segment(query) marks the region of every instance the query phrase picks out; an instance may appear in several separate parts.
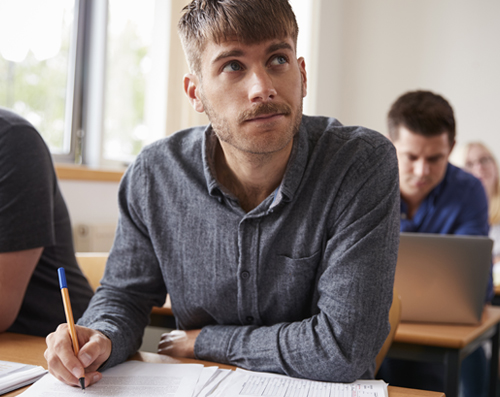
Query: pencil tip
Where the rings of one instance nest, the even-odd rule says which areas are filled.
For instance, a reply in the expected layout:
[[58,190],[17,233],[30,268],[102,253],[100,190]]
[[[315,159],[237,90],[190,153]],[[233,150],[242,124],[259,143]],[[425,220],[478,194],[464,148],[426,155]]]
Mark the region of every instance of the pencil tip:
[[79,378],[79,380],[82,390],[85,390],[85,378],[81,377],[83,378]]

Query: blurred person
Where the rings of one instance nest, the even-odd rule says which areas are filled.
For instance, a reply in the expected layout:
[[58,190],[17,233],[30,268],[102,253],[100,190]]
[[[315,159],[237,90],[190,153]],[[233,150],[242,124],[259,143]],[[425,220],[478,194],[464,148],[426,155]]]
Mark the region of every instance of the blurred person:
[[45,336],[56,329],[61,322],[65,322],[65,318],[58,278],[57,270],[60,266],[65,268],[72,307],[75,320],[81,317],[93,295],[93,291],[78,266],[74,252],[70,219],[64,200],[59,189],[49,150],[37,130],[25,119],[5,108],[0,108],[0,332],[6,331],[41,336]]
[[491,151],[482,142],[470,142],[465,147],[464,154],[465,158],[464,169],[479,179],[482,183],[488,199],[489,209],[489,217],[490,229],[489,236],[494,240],[493,253],[493,258],[494,264],[498,264],[496,268],[500,267],[500,189],[499,170],[497,162]]
[[[419,90],[404,93],[392,104],[387,117],[389,136],[396,149],[399,168],[401,203],[400,232],[488,236],[488,206],[485,192],[480,181],[472,175],[449,163],[449,158],[455,144],[456,127],[453,109],[445,98],[430,91]],[[440,364],[428,363],[424,364],[394,359],[385,359],[378,374],[387,382],[394,385],[438,391],[442,391],[444,386],[444,367]],[[483,348],[480,347],[462,361],[461,378],[461,386],[465,396],[470,397],[486,396],[487,390],[487,362]],[[485,292],[485,301],[490,301],[493,295],[492,277]]]

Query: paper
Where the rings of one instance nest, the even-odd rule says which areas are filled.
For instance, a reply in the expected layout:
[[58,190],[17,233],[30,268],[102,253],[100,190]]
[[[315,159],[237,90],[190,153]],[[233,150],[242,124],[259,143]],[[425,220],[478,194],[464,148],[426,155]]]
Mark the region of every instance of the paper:
[[233,371],[226,369],[218,369],[218,367],[210,367],[217,370],[213,372],[211,377],[205,381],[202,381],[201,376],[199,381],[193,397],[206,397],[211,396],[214,391],[216,390],[226,377],[230,375]]
[[237,369],[229,376],[224,379],[210,397],[258,397],[262,396],[271,397],[382,397],[388,397],[387,384],[382,381],[370,380],[360,380],[349,384],[312,381],[308,380],[293,378],[281,375],[254,372]]
[[212,367],[205,368],[200,364],[164,364],[129,361],[103,372],[103,379],[83,391],[77,387],[69,386],[57,380],[50,374],[46,375],[21,395],[25,397],[39,396],[44,397],[98,396],[131,397],[273,397],[388,397],[387,386],[383,381],[368,381],[362,380],[349,384],[322,382],[294,378],[275,374],[254,372],[238,369],[234,371]]
[[203,369],[203,364],[170,364],[148,363],[136,361],[129,361],[102,372],[103,378],[98,382],[83,391],[79,388],[64,384],[49,374],[44,377],[20,395],[26,397],[34,396],[43,397],[99,396],[128,397],[191,397]]
[[37,380],[47,372],[44,368],[40,366],[28,365],[14,362],[0,361],[0,395],[35,382]]

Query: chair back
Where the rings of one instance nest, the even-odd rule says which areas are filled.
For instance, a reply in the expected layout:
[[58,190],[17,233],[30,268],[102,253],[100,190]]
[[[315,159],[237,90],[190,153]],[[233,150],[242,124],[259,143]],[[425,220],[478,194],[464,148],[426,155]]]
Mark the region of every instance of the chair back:
[[381,349],[376,357],[376,366],[375,373],[376,375],[391,345],[401,318],[401,298],[396,289],[394,289],[393,294],[393,301],[389,313],[389,320],[391,327],[389,334],[386,339]]
[[76,257],[77,261],[82,272],[89,282],[90,285],[95,291],[100,284],[100,281],[103,276],[106,263],[108,256],[108,252],[77,252]]

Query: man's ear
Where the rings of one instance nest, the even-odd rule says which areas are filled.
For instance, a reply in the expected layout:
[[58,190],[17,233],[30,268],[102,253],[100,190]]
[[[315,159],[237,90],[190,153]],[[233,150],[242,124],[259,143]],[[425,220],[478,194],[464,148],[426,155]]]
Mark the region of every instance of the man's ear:
[[205,109],[199,96],[199,91],[198,93],[200,83],[198,77],[194,74],[186,74],[183,79],[184,90],[193,108],[199,113],[203,113]]
[[306,70],[305,61],[303,57],[301,57],[297,60],[301,76],[302,88],[303,96],[304,98],[307,94],[307,75]]

